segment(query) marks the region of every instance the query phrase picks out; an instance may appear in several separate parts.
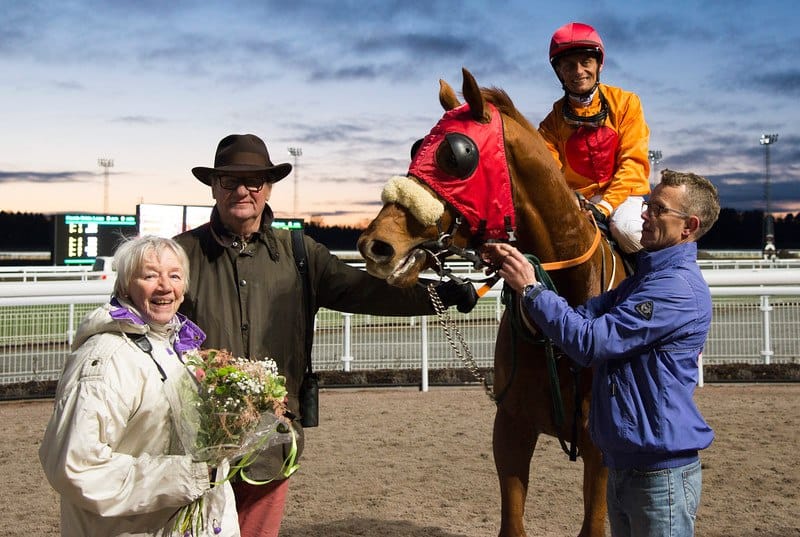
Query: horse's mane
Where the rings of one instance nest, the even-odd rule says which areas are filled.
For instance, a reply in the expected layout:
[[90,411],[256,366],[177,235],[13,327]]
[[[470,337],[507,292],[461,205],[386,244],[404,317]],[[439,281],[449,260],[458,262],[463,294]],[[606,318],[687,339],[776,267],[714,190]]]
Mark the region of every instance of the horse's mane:
[[481,93],[486,100],[496,106],[500,112],[510,117],[528,130],[533,131],[537,130],[515,106],[506,92],[502,89],[494,87],[488,88],[481,88]]

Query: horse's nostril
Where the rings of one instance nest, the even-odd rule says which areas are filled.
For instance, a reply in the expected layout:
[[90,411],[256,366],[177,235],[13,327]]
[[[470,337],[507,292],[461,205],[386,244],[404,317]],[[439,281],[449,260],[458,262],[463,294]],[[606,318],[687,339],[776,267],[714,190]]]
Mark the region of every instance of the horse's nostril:
[[383,241],[377,240],[373,240],[370,245],[370,252],[374,258],[383,258],[381,259],[391,258],[394,254],[394,248],[389,244]]

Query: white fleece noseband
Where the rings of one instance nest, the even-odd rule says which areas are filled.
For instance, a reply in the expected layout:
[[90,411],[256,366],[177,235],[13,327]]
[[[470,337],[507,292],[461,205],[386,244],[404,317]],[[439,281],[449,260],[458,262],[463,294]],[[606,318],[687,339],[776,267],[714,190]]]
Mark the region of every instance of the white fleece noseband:
[[427,191],[415,181],[407,177],[401,176],[396,176],[389,179],[383,190],[381,198],[384,204],[393,203],[406,207],[421,224],[428,226],[435,225],[444,212],[444,204]]

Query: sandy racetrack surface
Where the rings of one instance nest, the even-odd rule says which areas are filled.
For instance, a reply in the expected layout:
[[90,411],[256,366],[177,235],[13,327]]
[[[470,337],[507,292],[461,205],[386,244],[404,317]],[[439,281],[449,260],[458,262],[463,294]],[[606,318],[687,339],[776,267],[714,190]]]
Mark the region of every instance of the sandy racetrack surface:
[[[409,389],[325,390],[321,392],[321,426],[307,431],[307,449],[299,472],[292,479],[287,510],[281,534],[285,537],[325,536],[432,537],[483,537],[497,535],[500,515],[499,492],[491,451],[493,405],[479,388],[433,388],[428,394]],[[738,385],[707,385],[696,392],[699,406],[718,436],[703,456],[703,494],[697,525],[698,537],[800,536],[800,384]],[[58,536],[58,496],[48,485],[39,466],[37,451],[53,401],[0,403],[0,528],[9,536]],[[526,525],[529,536],[566,537],[578,534],[582,510],[580,491],[582,464],[569,462],[554,439],[542,436],[533,459],[531,489],[527,504]]]

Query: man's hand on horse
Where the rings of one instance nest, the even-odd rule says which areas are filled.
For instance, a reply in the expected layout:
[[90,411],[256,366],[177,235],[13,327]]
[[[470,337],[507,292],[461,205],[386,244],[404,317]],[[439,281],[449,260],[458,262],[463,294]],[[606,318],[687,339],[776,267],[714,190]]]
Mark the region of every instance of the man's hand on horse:
[[534,269],[530,262],[517,248],[505,243],[488,243],[483,246],[481,255],[485,262],[496,271],[498,275],[502,277],[509,286],[517,292],[521,292],[526,285],[533,284],[537,282]]

